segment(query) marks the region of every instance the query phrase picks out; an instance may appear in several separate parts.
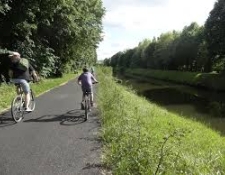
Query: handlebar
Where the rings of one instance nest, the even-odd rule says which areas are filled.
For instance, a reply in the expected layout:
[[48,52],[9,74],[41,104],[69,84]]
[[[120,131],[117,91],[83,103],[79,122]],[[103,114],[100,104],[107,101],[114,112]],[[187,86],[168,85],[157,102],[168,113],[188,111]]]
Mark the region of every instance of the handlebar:
[[92,82],[92,84],[98,84],[100,82],[96,81],[98,82]]

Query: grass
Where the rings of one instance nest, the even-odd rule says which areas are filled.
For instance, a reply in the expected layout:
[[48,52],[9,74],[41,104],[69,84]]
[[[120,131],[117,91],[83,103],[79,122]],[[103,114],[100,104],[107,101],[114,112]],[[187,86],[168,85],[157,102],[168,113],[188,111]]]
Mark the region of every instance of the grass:
[[[66,82],[74,78],[75,78],[76,75],[74,74],[66,74],[61,78],[56,78],[44,79],[40,81],[40,83],[35,84],[31,84],[31,86],[36,96],[40,95],[40,94],[45,92],[46,91],[58,86],[61,84]],[[14,85],[8,85],[2,84],[0,87],[0,112],[5,109],[9,107],[13,98],[14,98],[16,94]]]
[[170,71],[155,70],[145,69],[127,69],[126,71],[125,69],[125,74],[129,75],[133,75],[141,77],[149,78],[153,78],[162,80],[174,82],[193,86],[202,87],[208,89],[223,91],[225,90],[225,78],[223,75],[215,73],[208,73],[190,72]]
[[132,90],[117,84],[111,75],[111,70],[107,68],[101,68],[98,72],[98,78],[100,82],[98,89],[98,105],[102,122],[102,137],[104,141],[104,161],[107,166],[111,167],[114,175],[139,175],[162,174],[170,175],[179,174],[225,174],[225,139],[216,132],[202,124],[182,117],[178,115],[169,112],[149,102],[145,99],[136,95]]

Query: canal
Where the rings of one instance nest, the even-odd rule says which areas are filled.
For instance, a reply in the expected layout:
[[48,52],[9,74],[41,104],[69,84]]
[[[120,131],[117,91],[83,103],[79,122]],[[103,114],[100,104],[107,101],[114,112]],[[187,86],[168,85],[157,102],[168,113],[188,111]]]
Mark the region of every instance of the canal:
[[123,84],[127,86],[131,86],[136,91],[138,95],[146,97],[150,101],[157,104],[171,112],[178,114],[184,117],[189,118],[196,120],[221,133],[221,135],[225,136],[225,92],[214,92],[182,85],[172,83],[153,79],[146,79],[132,76],[120,76],[117,78],[121,79]]

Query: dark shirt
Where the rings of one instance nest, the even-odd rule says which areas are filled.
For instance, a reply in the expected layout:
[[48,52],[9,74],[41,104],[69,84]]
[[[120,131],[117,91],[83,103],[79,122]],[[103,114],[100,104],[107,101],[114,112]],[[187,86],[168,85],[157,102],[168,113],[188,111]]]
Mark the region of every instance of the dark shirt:
[[10,70],[12,70],[13,74],[12,78],[15,79],[24,79],[28,81],[32,80],[31,79],[30,72],[34,71],[34,69],[30,63],[29,65],[29,69],[26,70],[26,71],[19,69],[19,63],[11,63]]

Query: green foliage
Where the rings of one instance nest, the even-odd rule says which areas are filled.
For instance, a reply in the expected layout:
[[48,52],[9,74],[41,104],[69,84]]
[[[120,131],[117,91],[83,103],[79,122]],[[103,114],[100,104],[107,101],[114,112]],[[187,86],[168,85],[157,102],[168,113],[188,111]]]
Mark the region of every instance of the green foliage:
[[9,6],[9,2],[13,1],[11,0],[3,0],[5,1],[0,1],[0,14],[5,15],[7,12],[8,11],[12,8]]
[[[184,28],[179,38],[178,38],[176,50],[177,50],[174,55],[174,63],[177,64],[179,70],[192,71],[197,71],[195,68],[196,65],[195,64],[200,44],[203,42],[202,34],[203,32],[203,28],[198,26],[198,24],[194,23],[191,24],[191,25]],[[200,67],[202,66],[201,64]]]
[[138,46],[132,49],[127,50],[123,52],[118,52],[105,62],[109,64],[114,67],[118,66],[128,68],[146,68],[168,70],[196,71],[206,71],[206,64],[205,62],[208,58],[208,53],[206,50],[206,44],[204,40],[204,28],[197,25],[197,23],[193,23],[188,26],[184,27],[182,32],[173,31],[162,34],[157,39],[155,38],[151,41],[146,39],[140,42]]
[[146,57],[145,52],[146,54],[145,49],[151,42],[151,41],[146,39],[144,40],[143,41],[139,43],[138,47],[135,48],[133,53],[131,57],[130,63],[130,67],[137,67],[142,66],[142,68],[145,64]]
[[210,13],[210,15],[207,20],[205,25],[206,31],[205,30],[206,35],[206,39],[208,43],[208,49],[211,60],[212,63],[216,61],[217,62],[222,60],[225,54],[225,40],[224,42],[225,34],[225,1],[223,0],[218,0],[215,4],[215,5],[213,9]]
[[5,84],[2,84],[0,87],[0,94],[1,98],[0,103],[0,111],[1,111],[9,106],[11,101],[12,101],[13,97],[17,94],[16,93],[14,86],[9,86]]
[[98,88],[98,104],[100,111],[102,122],[102,136],[105,144],[104,162],[112,168],[112,173],[116,175],[147,174],[225,174],[225,140],[215,132],[200,123],[186,119],[165,110],[136,95],[133,91],[117,84],[110,75],[110,69],[103,68],[98,71],[98,77],[101,82]]
[[80,62],[80,66],[87,64],[94,64],[97,60],[96,50],[101,39],[102,26],[102,18],[105,12],[101,0],[91,0],[87,1],[75,0],[48,0],[44,1],[34,0],[33,1],[27,0],[6,0],[0,3],[0,44],[2,48],[19,51],[23,56],[31,59],[34,64],[44,76],[60,75],[68,70],[64,70],[68,65],[72,65],[71,62]]

